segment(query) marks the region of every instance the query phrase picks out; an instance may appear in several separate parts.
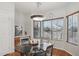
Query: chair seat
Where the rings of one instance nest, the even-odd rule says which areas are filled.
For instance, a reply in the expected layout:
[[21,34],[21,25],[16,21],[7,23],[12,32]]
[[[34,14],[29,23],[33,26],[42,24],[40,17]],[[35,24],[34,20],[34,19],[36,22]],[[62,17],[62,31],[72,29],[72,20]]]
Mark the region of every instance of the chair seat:
[[33,56],[45,56],[45,51],[42,49],[37,49],[39,50],[35,50],[33,54]]
[[35,53],[34,56],[45,56],[45,52],[37,52],[39,53]]

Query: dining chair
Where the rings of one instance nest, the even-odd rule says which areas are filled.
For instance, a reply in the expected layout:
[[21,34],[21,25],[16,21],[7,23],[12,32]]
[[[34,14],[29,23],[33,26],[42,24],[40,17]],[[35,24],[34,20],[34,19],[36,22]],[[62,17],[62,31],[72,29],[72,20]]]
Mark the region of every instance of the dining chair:
[[29,56],[30,56],[33,49],[34,48],[28,45],[26,47],[25,45],[22,49],[22,50],[24,54],[24,55]]
[[44,55],[48,56],[52,56],[53,52],[52,54],[53,50],[53,45],[49,45],[46,49],[46,54]]
[[39,49],[32,55],[35,56],[45,56],[45,51],[43,49]]

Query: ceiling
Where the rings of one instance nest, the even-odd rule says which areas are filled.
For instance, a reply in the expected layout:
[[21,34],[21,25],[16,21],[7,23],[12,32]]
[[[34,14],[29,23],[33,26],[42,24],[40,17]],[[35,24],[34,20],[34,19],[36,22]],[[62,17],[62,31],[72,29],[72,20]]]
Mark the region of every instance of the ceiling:
[[69,5],[69,2],[41,2],[39,8],[37,6],[37,2],[17,2],[15,3],[16,9],[17,10],[21,12],[25,13],[29,14],[27,13],[33,14],[37,13],[39,10],[39,13],[45,13],[52,10],[64,7]]
[[73,3],[71,2],[41,2],[38,9],[37,4],[39,2],[16,2],[15,5],[15,10],[23,13],[28,16],[27,17],[27,18],[31,18],[29,17],[33,15],[37,14],[35,15],[39,14],[44,15],[45,18],[48,19],[50,18],[51,20],[53,13],[54,10],[58,10],[62,8],[65,8],[67,6],[68,8],[69,4]]

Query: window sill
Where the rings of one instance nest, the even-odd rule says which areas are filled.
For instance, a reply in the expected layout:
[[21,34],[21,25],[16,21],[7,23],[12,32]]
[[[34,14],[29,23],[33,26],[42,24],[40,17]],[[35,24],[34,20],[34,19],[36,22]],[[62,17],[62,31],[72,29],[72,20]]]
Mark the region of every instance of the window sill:
[[72,43],[67,41],[67,43],[77,46],[78,46],[78,44]]

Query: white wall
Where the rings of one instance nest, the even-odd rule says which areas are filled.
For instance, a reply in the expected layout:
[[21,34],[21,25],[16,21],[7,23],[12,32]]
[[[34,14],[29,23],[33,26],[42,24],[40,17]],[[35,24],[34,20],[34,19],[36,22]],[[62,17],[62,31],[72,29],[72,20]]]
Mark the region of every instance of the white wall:
[[21,12],[16,10],[15,13],[15,25],[20,26],[22,26],[23,30],[23,34],[24,36],[24,31],[26,31],[28,35],[32,36],[32,31],[31,33],[32,26],[31,25],[32,23],[30,22],[32,22],[29,16],[29,14],[25,14]]
[[25,23],[26,21],[25,25],[27,26],[25,26],[28,36],[29,34],[32,38],[33,34],[33,25],[32,18],[31,20],[29,15],[31,14],[25,14],[26,18],[26,19]]
[[16,10],[15,11],[15,25],[20,26],[22,26],[23,30],[22,36],[23,34],[24,36],[24,31],[27,31],[25,29],[25,25],[26,21],[25,23],[26,20],[25,15],[23,13]]
[[1,2],[0,5],[0,55],[4,55],[10,52],[14,51],[14,9],[15,11],[14,7],[14,3],[5,3]]

